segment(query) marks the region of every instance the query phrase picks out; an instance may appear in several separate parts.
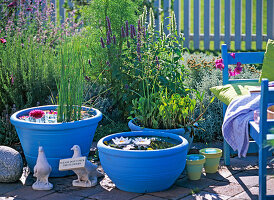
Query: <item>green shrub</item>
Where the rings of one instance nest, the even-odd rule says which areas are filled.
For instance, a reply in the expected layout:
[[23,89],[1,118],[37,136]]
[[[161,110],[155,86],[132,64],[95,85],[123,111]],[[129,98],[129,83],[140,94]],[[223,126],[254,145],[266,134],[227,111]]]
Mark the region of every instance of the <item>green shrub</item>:
[[56,90],[54,73],[55,59],[54,50],[47,46],[38,44],[29,37],[29,41],[23,40],[26,43],[22,43],[23,37],[9,37],[6,44],[0,44],[0,83],[1,87],[0,92],[0,98],[1,112],[3,109],[3,105],[11,105],[15,104],[18,109],[30,107],[36,105],[38,101],[43,104],[50,92],[50,90]]

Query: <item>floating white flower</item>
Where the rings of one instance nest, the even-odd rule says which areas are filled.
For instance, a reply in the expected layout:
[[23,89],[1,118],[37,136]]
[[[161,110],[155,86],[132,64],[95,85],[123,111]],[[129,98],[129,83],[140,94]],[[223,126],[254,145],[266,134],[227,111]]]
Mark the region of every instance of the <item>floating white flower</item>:
[[115,143],[114,144],[121,146],[129,144],[131,141],[131,139],[121,137],[119,138],[115,137],[117,138],[111,140]]
[[128,144],[130,145],[126,145],[123,149],[124,150],[129,150],[134,149],[134,145],[132,144]]
[[133,141],[134,144],[138,146],[146,146],[150,145],[151,141],[151,140],[147,138],[137,137],[139,138],[135,138]]

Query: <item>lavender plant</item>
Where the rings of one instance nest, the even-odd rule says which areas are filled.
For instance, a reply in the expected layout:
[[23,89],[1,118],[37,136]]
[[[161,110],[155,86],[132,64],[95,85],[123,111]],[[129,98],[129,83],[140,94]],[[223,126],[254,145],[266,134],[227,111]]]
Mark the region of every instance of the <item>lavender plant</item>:
[[38,101],[43,104],[45,100],[50,93],[51,90],[56,90],[54,79],[55,73],[54,74],[55,62],[54,50],[47,46],[37,45],[37,43],[31,39],[26,43],[21,43],[24,37],[17,36],[19,37],[9,38],[5,44],[4,43],[0,44],[0,82],[1,86],[0,91],[0,112],[4,109],[1,105],[7,105],[12,106],[14,103],[18,109],[34,106]]

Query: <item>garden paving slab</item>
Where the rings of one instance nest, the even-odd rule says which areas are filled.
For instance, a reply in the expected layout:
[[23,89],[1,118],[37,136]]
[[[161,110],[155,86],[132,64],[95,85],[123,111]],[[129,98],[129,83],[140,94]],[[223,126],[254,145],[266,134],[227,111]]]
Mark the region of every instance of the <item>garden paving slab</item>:
[[[230,159],[230,164],[229,168],[235,170],[242,170],[253,169],[257,167],[258,163],[258,156],[249,156],[241,158],[235,157]],[[226,166],[224,165],[224,161],[223,158],[220,162],[221,167],[222,166]]]
[[89,188],[74,187],[72,186],[70,187],[65,189],[64,193],[71,195],[84,197],[88,197],[104,191],[106,190],[99,185],[97,185],[97,186]]
[[158,197],[170,199],[178,199],[186,196],[190,194],[191,193],[191,189],[182,187],[179,187],[175,185],[173,186],[169,189],[161,192],[157,192],[149,193],[147,194],[152,195]]
[[259,187],[254,187],[250,188],[250,189],[239,194],[233,197],[232,200],[237,200],[241,199],[250,200],[256,200],[258,199]]
[[228,181],[232,183],[236,183],[242,186],[243,187],[250,187],[257,186],[259,183],[259,179],[258,175],[251,174],[246,172],[242,172],[231,176],[227,178]]
[[84,199],[83,197],[71,195],[70,194],[58,193],[55,192],[55,193],[50,194],[41,198],[38,199],[41,200],[80,200]]
[[218,172],[214,173],[206,173],[204,172],[202,176],[203,177],[219,181],[224,181],[228,180],[226,178],[230,177],[230,176],[240,172],[239,170],[234,170],[225,166],[220,166]]
[[145,194],[147,195],[140,196],[133,199],[131,200],[166,200],[166,198],[157,197],[155,196],[149,195]]
[[143,194],[136,193],[132,193],[123,191],[116,189],[114,189],[110,191],[105,191],[98,193],[95,194],[88,197],[88,198],[100,200],[129,200],[142,195]]
[[181,199],[182,200],[218,200],[216,199],[221,200],[226,200],[230,198],[231,198],[231,197],[223,195],[215,194],[204,191],[202,191],[199,193],[190,195],[186,197]]
[[192,189],[197,189],[201,190],[211,185],[214,185],[218,183],[219,182],[211,179],[203,178],[199,179],[201,180],[193,181],[190,180],[186,177],[182,179],[178,179],[175,184],[178,186],[187,188]]
[[241,185],[235,183],[225,182],[219,182],[219,183],[213,186],[209,186],[209,187],[204,189],[205,191],[216,194],[221,195],[225,195],[234,196],[244,191],[244,190],[248,188],[246,186],[242,187]]
[[[253,187],[248,190],[245,191],[237,195],[232,198],[234,200],[242,199],[249,200],[249,199],[252,200],[257,200],[258,198],[259,191],[259,187],[255,186],[257,187]],[[267,195],[274,195],[274,178],[270,179],[268,179],[267,182]]]
[[19,182],[13,183],[0,183],[0,195],[3,194],[8,193],[6,192],[10,192],[16,190],[17,190],[21,187],[23,187],[21,182],[17,181]]
[[43,191],[34,191],[31,186],[25,186],[4,194],[4,196],[9,197],[15,197],[15,196],[21,199],[32,200],[40,199],[42,197],[48,195],[55,192],[53,191],[55,190]]

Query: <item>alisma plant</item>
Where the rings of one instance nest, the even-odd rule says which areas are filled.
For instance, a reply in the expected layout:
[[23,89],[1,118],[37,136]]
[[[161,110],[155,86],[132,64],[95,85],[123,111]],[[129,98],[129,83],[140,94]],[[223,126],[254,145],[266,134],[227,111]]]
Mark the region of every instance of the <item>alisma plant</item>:
[[66,41],[62,47],[59,52],[59,72],[60,76],[57,80],[58,94],[58,98],[57,102],[58,104],[58,108],[57,112],[58,112],[57,118],[58,122],[67,122],[80,120],[81,116],[81,109],[83,101],[84,77],[84,63],[82,54],[83,50],[81,45],[76,41],[70,41],[72,42]]

